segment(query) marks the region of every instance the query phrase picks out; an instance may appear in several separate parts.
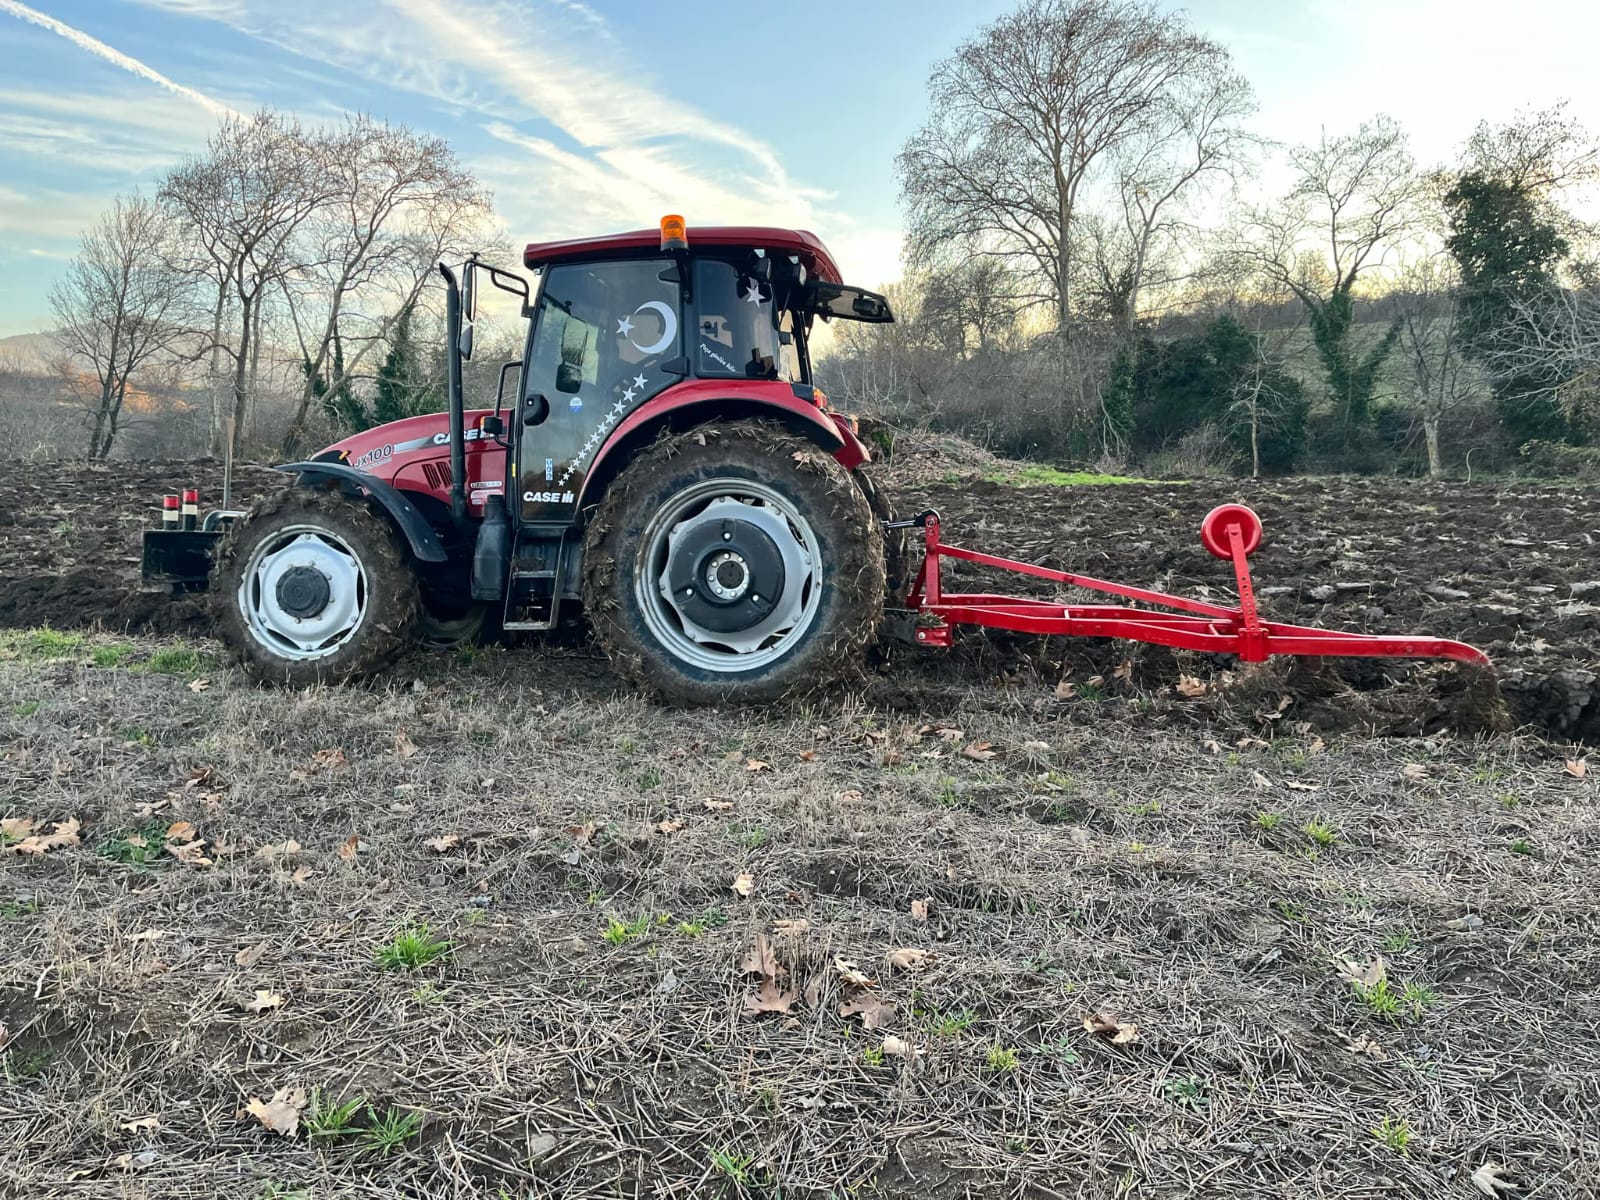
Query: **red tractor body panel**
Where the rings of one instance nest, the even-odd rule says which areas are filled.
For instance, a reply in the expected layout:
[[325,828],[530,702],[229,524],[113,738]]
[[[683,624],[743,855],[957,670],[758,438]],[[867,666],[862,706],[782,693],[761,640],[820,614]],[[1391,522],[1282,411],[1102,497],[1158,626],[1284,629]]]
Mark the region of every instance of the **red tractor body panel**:
[[[411,493],[427,496],[448,508],[451,484],[449,418],[445,412],[412,417],[356,433],[324,449],[315,458],[341,462]],[[479,432],[478,423],[493,410],[468,410],[465,415],[466,433],[467,492],[473,515],[480,515],[487,495],[505,490],[506,462],[503,447]]]
[[[690,252],[702,247],[761,248],[789,253],[800,258],[814,278],[840,285],[843,279],[834,260],[820,238],[808,231],[763,227],[691,227],[688,234]],[[617,257],[631,257],[660,252],[662,236],[657,228],[588,238],[528,244],[523,260],[530,269],[564,261],[588,261]]]

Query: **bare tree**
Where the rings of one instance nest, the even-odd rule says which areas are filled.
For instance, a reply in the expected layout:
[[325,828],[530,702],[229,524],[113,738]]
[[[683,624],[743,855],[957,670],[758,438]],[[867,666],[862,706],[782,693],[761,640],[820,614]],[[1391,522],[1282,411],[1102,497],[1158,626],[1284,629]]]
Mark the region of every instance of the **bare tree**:
[[1233,70],[1225,52],[1214,46],[1200,69],[1174,81],[1162,99],[1161,117],[1115,152],[1116,193],[1112,220],[1089,221],[1091,285],[1122,337],[1131,336],[1144,293],[1150,288],[1169,288],[1181,283],[1187,257],[1184,244],[1196,231],[1191,219],[1192,204],[1212,181],[1232,181],[1255,155],[1261,141],[1243,128],[1242,122],[1256,110],[1253,92],[1247,80]]
[[[282,447],[291,454],[300,443],[320,379],[331,392],[346,386],[376,346],[384,345],[394,322],[411,310],[441,257],[465,253],[470,242],[479,239],[490,209],[487,196],[442,140],[362,117],[313,140],[320,168],[328,183],[329,197],[303,228],[301,262],[280,281],[306,367],[303,387]],[[337,339],[343,348],[335,363],[333,349]]]
[[[243,440],[250,398],[251,366],[257,359],[257,341],[265,303],[295,265],[290,252],[303,225],[336,194],[332,179],[323,172],[304,131],[297,122],[264,110],[248,119],[228,119],[209,140],[206,152],[172,170],[161,185],[160,199],[181,223],[186,237],[204,253],[224,291],[236,324],[232,340],[219,337],[213,342],[233,363],[232,404],[235,453]],[[214,310],[220,326],[222,303]]]
[[1053,305],[1059,329],[1067,330],[1073,312],[1074,226],[1094,172],[1119,151],[1157,143],[1174,118],[1173,97],[1204,86],[1229,61],[1221,46],[1193,32],[1185,19],[1130,0],[1025,0],[1016,11],[988,25],[935,68],[928,85],[933,115],[905,146],[897,161],[909,223],[908,247],[914,265],[927,265],[952,248],[1005,259],[1025,282],[1018,298]]
[[1582,414],[1590,418],[1600,416],[1600,286],[1579,286],[1513,296],[1508,300],[1509,320],[1486,340],[1481,355],[1485,366],[1496,377],[1539,381],[1537,386],[1527,386],[1520,394],[1525,403],[1552,403],[1565,412]]
[[1430,477],[1437,478],[1444,472],[1439,436],[1444,417],[1451,410],[1483,391],[1481,378],[1466,359],[1461,346],[1462,295],[1459,270],[1449,253],[1432,242],[1397,274],[1393,295],[1399,305],[1400,348],[1410,375],[1410,396],[1422,423]]
[[1364,273],[1381,264],[1388,249],[1412,227],[1427,181],[1412,161],[1404,131],[1390,119],[1380,116],[1351,134],[1295,148],[1289,159],[1299,178],[1281,208],[1254,211],[1238,250],[1271,280],[1291,291],[1304,305],[1330,390],[1348,440],[1367,420],[1378,373],[1401,333],[1394,323],[1371,346],[1360,350],[1353,336],[1356,285]]
[[64,374],[85,396],[90,411],[87,456],[101,462],[111,454],[130,387],[139,374],[173,352],[190,335],[184,283],[170,265],[171,228],[160,209],[139,194],[115,200],[110,212],[82,237],[78,255],[49,297],[57,328],[56,337],[64,354]]

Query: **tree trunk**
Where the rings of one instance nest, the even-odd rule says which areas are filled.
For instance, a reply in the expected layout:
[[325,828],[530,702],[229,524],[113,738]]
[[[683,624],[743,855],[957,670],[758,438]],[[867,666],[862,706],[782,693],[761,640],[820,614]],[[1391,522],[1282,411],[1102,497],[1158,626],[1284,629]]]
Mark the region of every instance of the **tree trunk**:
[[235,355],[232,452],[236,458],[240,455],[248,404],[248,371],[251,357],[252,343],[251,337],[254,314],[252,301],[246,298],[243,302],[243,312],[240,326],[241,342]]
[[213,453],[219,455],[222,450],[222,432],[223,424],[220,401],[220,362],[222,321],[226,300],[226,281],[219,284],[213,316],[209,373],[210,409],[208,435],[208,443]]
[[1257,399],[1252,405],[1250,411],[1250,432],[1252,463],[1252,479],[1258,479],[1260,475],[1259,418],[1259,395]]
[[1428,411],[1424,413],[1423,420],[1430,478],[1437,479],[1443,475],[1439,441],[1440,414],[1436,411]]
[[100,460],[100,446],[110,402],[109,386],[103,386],[99,406],[95,413],[87,450],[88,461],[93,462]]
[[[251,348],[248,392],[253,401],[258,395],[259,359],[262,342],[262,328],[265,305],[258,300],[253,317],[254,324],[251,333]],[[252,403],[251,409],[252,423],[258,414],[258,407]]]

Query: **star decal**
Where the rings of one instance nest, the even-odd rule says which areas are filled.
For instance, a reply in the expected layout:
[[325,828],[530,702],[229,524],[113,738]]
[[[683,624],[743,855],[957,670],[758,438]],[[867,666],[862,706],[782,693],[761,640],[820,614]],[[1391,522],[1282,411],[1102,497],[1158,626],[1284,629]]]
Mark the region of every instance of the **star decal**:
[[621,394],[624,402],[631,402],[637,394],[634,388],[630,387]]
[[618,320],[618,326],[617,331],[619,335],[626,336],[630,334],[633,327],[631,316],[624,316]]
[[759,304],[762,303],[759,284],[752,280],[746,298],[747,302]]
[[633,384],[636,388],[643,389],[646,385],[646,378],[641,374],[634,377]]

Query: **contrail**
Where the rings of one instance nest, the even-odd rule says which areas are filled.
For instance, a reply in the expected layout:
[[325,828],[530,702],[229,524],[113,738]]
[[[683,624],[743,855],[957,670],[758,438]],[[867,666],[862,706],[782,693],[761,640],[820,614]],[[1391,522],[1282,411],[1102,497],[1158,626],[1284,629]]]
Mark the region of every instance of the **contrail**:
[[230,107],[194,89],[178,83],[131,56],[125,54],[89,35],[15,0],[0,0],[0,12],[4,12],[57,34],[80,48],[175,94],[195,102],[217,117],[240,116]]

